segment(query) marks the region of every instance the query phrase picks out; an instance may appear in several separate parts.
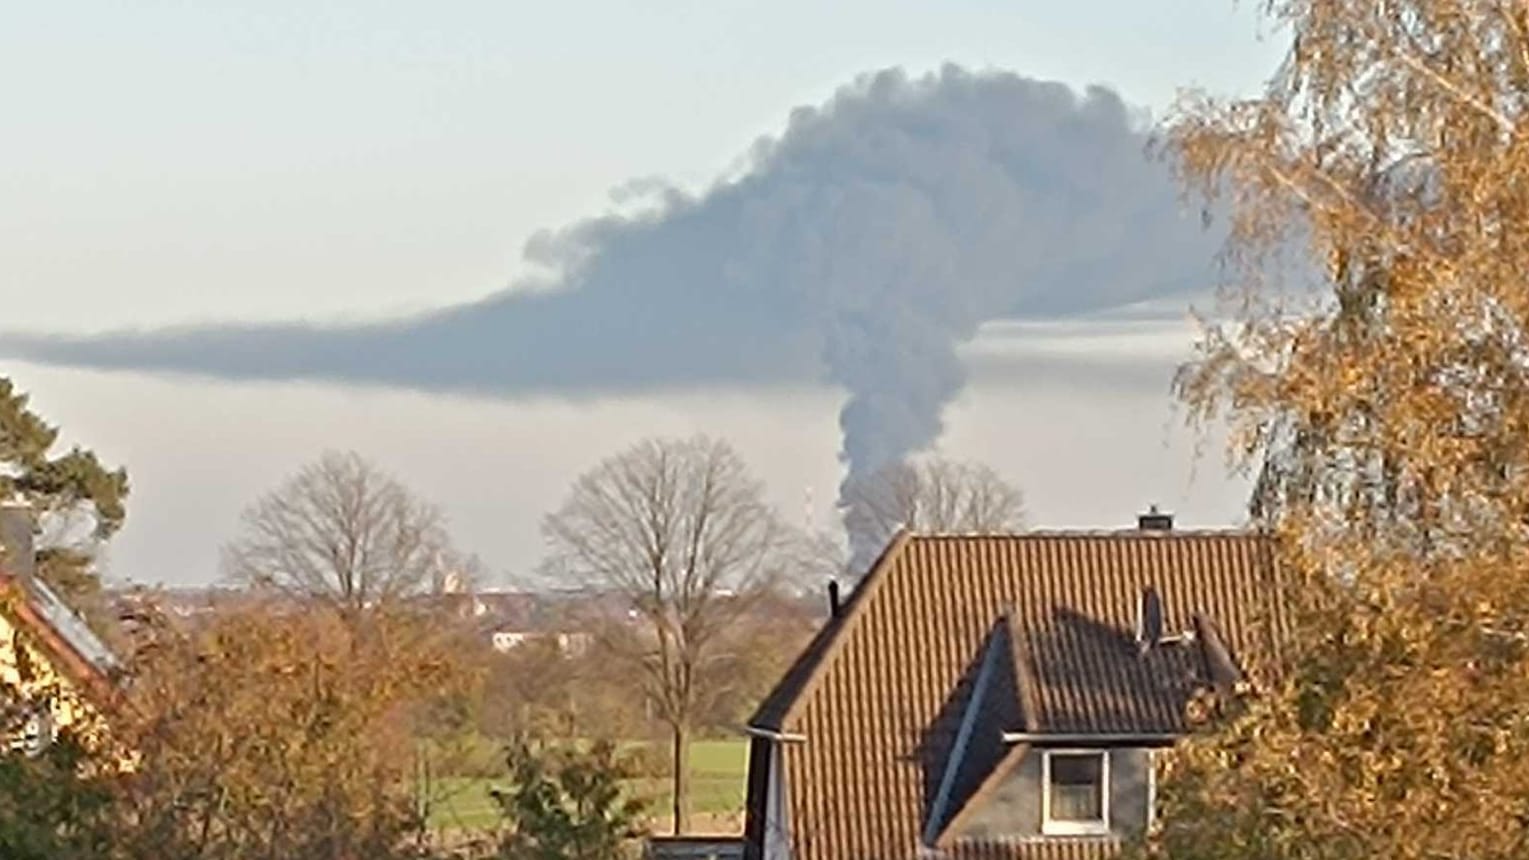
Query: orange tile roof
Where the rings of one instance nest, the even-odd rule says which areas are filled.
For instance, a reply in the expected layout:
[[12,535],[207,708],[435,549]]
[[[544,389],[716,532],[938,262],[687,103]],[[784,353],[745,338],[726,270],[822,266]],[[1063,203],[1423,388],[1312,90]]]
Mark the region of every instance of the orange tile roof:
[[1116,856],[1122,844],[1117,840],[1096,838],[1072,838],[1068,839],[1049,839],[1044,841],[985,842],[960,845],[943,853],[944,860],[1107,860]]
[[54,671],[60,672],[99,709],[115,704],[120,695],[115,680],[83,649],[74,644],[69,635],[51,620],[48,612],[40,611],[35,599],[15,576],[0,569],[0,611],[29,636],[29,642],[46,654]]
[[[1205,647],[1194,644],[1158,646],[1141,655],[1134,640],[1143,591],[1151,586],[1162,598],[1165,634],[1191,630],[1219,638],[1218,649],[1239,656],[1271,653],[1256,619],[1272,602],[1273,555],[1270,541],[1246,532],[1035,533],[1011,536],[898,536],[836,617],[830,620],[750,721],[754,727],[806,739],[783,745],[795,857],[805,860],[910,856],[920,846],[988,642],[1005,637],[1004,669],[994,676],[996,694],[981,701],[985,729],[974,738],[953,779],[953,801],[937,831],[989,780],[1005,754],[1001,732],[1167,735],[1183,731],[1183,706],[1189,693],[1218,674]],[[1113,842],[1077,840],[951,845],[948,857],[1089,859],[1114,852]]]

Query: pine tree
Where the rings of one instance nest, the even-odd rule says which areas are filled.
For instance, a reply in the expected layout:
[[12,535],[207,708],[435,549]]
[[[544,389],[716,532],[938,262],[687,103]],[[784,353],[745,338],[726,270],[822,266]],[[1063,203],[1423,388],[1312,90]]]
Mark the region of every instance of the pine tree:
[[522,739],[511,744],[507,754],[510,786],[494,793],[509,826],[497,856],[503,860],[617,860],[632,856],[643,804],[625,792],[622,782],[631,776],[630,765],[619,757],[612,743],[599,740],[586,749],[572,743],[544,744]]
[[90,566],[98,545],[114,534],[123,524],[129,486],[125,470],[106,468],[92,451],[76,446],[57,454],[59,430],[29,409],[29,395],[18,391],[10,379],[0,377],[0,501],[21,500],[30,505],[43,529],[43,541],[39,544],[38,566],[40,575],[72,601],[88,603],[99,590],[99,583]]

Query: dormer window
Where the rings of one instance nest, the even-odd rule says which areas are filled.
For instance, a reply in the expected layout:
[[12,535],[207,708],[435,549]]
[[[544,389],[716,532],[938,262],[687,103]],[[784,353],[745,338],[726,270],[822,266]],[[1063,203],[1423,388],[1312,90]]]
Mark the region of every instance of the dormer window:
[[1095,835],[1109,833],[1109,756],[1107,751],[1048,751],[1043,754],[1042,833],[1049,835]]

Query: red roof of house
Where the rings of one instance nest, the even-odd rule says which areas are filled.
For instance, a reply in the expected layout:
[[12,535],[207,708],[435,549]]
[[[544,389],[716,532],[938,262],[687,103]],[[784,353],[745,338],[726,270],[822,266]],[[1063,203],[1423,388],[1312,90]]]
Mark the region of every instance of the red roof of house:
[[[1257,622],[1272,605],[1274,565],[1270,540],[1242,532],[1129,532],[993,536],[898,536],[836,617],[829,620],[752,718],[753,727],[806,740],[782,744],[794,855],[801,860],[912,856],[929,832],[944,833],[963,808],[1001,775],[1016,754],[1003,733],[1065,733],[1160,736],[1184,732],[1184,707],[1193,691],[1223,680],[1228,660],[1272,652],[1267,637],[1278,632]],[[1116,847],[1108,842],[946,844],[947,857],[1031,857],[1070,860],[1109,855]],[[979,710],[981,729],[961,754],[949,804],[937,811],[932,800],[953,752],[955,735],[988,653],[998,662]],[[1195,633],[1143,651],[1136,641],[1138,617],[1149,587],[1160,598],[1164,634]],[[761,783],[751,780],[750,816],[762,813]]]
[[117,692],[116,684],[110,673],[115,660],[83,622],[49,592],[24,586],[16,576],[0,570],[0,608],[19,630],[30,636],[30,643],[45,654],[54,670],[61,673],[98,707],[115,700]]

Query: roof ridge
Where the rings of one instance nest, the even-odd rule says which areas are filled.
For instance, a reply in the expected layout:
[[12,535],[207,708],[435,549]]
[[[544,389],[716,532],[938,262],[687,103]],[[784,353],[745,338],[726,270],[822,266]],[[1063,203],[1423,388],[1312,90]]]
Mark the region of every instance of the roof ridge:
[[1019,626],[1019,615],[1016,609],[1012,606],[1005,610],[1007,631],[1010,639],[1011,659],[1014,669],[1016,690],[1020,699],[1021,727],[1026,732],[1036,731],[1039,707],[1035,689],[1036,682],[1031,667],[1032,656],[1030,651],[1028,631]]
[[1176,538],[1226,537],[1231,538],[1264,538],[1270,536],[1266,530],[1257,528],[1225,527],[1175,528],[1171,530],[1144,530],[1134,527],[1102,528],[1061,528],[1037,529],[1014,532],[938,531],[925,531],[907,532],[912,540],[1020,540],[1055,538],[1137,538],[1145,540],[1170,540]]
[[991,627],[987,640],[981,647],[981,660],[969,697],[962,710],[958,732],[945,761],[935,798],[930,806],[923,830],[924,845],[933,846],[944,831],[950,803],[959,773],[970,751],[972,733],[977,730],[977,721],[992,684],[998,659],[1004,649],[1002,641],[1008,634],[1007,618],[1000,618]]

